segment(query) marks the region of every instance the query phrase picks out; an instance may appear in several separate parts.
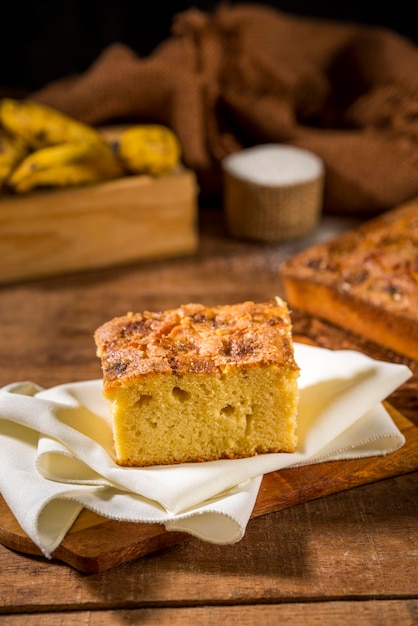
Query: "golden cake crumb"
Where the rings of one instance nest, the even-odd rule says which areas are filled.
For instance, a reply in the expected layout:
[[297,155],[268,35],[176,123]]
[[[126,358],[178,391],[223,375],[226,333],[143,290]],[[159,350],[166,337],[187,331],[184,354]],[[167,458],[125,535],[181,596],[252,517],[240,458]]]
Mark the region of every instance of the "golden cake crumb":
[[129,313],[103,324],[95,333],[97,352],[102,364],[105,397],[110,401],[117,464],[135,466],[216,460],[222,458],[239,458],[267,452],[294,452],[296,445],[296,433],[299,369],[294,358],[290,318],[286,303],[278,298],[266,303],[249,302],[211,307],[193,303],[174,309],[158,312]]

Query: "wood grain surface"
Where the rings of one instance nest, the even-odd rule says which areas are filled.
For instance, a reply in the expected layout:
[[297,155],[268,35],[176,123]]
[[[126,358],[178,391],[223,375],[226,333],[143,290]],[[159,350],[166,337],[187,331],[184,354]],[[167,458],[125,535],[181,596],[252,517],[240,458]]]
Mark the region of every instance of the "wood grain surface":
[[[212,545],[192,538],[96,573],[87,574],[59,561],[21,553],[0,544],[0,624],[65,626],[77,623],[102,624],[212,624],[225,619],[245,625],[261,622],[268,626],[287,621],[295,626],[346,624],[348,619],[358,625],[411,626],[418,623],[418,471],[412,471],[304,501],[251,519],[243,540],[232,546]],[[319,228],[303,239],[277,245],[258,245],[226,237],[221,211],[207,207],[199,212],[200,243],[197,253],[189,258],[175,258],[0,286],[0,384],[29,379],[45,387],[67,382],[100,377],[100,366],[95,355],[92,333],[103,321],[130,310],[161,309],[193,301],[211,304],[265,299],[282,294],[279,267],[284,259],[306,246],[324,240],[356,224],[357,220],[324,216]],[[418,423],[418,387],[417,364],[364,339],[294,310],[294,332],[323,347],[357,349],[373,357],[408,364],[414,375],[387,400],[416,427]]]

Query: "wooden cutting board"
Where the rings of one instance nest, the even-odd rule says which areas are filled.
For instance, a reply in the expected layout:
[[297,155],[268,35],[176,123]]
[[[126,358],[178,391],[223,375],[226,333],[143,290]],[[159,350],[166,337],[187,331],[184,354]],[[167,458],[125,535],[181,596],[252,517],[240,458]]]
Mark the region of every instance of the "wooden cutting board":
[[[393,419],[406,438],[406,443],[401,449],[385,457],[375,457],[345,461],[336,461],[274,472],[264,476],[251,519],[321,497],[410,472],[418,469],[418,428],[390,405],[385,404]],[[142,524],[109,520],[87,510],[83,510],[53,556],[80,571],[87,573],[96,573],[190,539],[186,533],[168,532],[160,524]],[[42,555],[39,550],[22,530],[4,500],[0,496],[0,543],[14,550],[31,555]]]

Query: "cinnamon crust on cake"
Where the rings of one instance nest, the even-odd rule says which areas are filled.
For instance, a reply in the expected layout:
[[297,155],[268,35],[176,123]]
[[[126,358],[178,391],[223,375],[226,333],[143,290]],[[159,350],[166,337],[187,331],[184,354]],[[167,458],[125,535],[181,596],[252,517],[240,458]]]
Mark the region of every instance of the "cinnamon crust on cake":
[[286,299],[291,306],[323,319],[413,359],[418,359],[418,202],[414,201],[374,218],[326,243],[314,246],[296,255],[281,265],[280,270]]
[[104,395],[110,400],[116,459],[120,465],[148,465],[216,460],[222,458],[237,458],[271,452],[294,452],[296,445],[297,407],[299,395],[297,383],[299,369],[294,357],[290,317],[286,303],[278,299],[263,303],[248,302],[210,307],[192,303],[161,312],[130,313],[106,322],[95,333],[97,352],[102,362]]

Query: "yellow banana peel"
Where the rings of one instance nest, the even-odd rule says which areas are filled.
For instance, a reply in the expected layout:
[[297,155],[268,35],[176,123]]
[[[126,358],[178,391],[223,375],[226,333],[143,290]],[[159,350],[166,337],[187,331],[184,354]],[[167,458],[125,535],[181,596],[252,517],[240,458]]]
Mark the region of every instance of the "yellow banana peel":
[[19,193],[30,191],[38,187],[62,187],[97,182],[130,174],[146,174],[158,177],[171,173],[180,162],[181,150],[177,137],[168,127],[156,124],[125,126],[109,136],[56,110],[31,100],[17,100],[6,98],[0,101],[0,188]]
[[36,151],[27,156],[14,170],[8,180],[8,185],[10,189],[18,193],[28,192],[38,187],[61,187],[79,185],[107,180],[124,175],[123,168],[113,154],[109,147],[104,144],[64,144],[57,146],[53,146]]
[[31,100],[17,100],[10,98],[5,98],[0,101],[0,122],[4,129],[25,141],[31,149],[36,150],[48,146],[64,143],[68,143],[96,141],[100,136],[95,129],[72,118],[61,112]]
[[19,138],[0,131],[0,187],[4,185],[16,165],[29,153],[25,142]]
[[138,125],[132,126],[123,131],[118,139],[114,144],[114,151],[129,172],[139,174],[148,174],[154,176],[164,176],[173,171],[180,162],[181,154],[181,148],[177,136],[166,126],[152,124],[148,125]]
[[34,175],[19,179],[13,175],[9,182],[13,190],[18,193],[26,193],[37,188],[48,187],[65,187],[78,186],[95,183],[101,181],[106,180],[106,176],[100,168],[98,168],[96,163],[72,163],[38,171],[33,174]]

